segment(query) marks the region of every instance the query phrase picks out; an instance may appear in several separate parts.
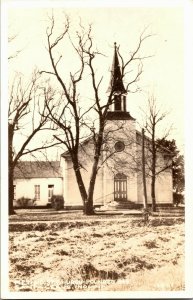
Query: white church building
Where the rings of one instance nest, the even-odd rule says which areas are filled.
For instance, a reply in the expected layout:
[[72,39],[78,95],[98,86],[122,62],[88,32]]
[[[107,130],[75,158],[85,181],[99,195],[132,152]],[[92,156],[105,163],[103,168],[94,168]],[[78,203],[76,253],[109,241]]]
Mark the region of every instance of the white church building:
[[[118,57],[117,50],[115,44],[115,50],[112,70],[111,85],[114,89],[114,99],[112,104],[108,111],[105,132],[106,143],[104,144],[96,180],[93,200],[95,206],[101,206],[119,208],[127,208],[142,205],[144,200],[143,193],[142,168],[142,161],[141,157],[142,149],[142,135],[136,128],[136,121],[127,110],[127,93],[123,83]],[[43,178],[41,175],[40,199],[39,203],[42,205],[49,203],[49,189],[52,189],[52,194],[59,193],[63,195],[66,209],[70,209],[83,207],[83,204],[74,172],[70,154],[66,151],[61,157],[59,175],[55,174],[52,178]],[[155,189],[156,193],[156,204],[173,204],[173,191],[172,168],[166,168],[156,179]],[[85,167],[80,170],[87,189],[88,188],[93,160],[93,147],[92,139],[87,139],[81,145],[80,155],[81,159],[81,164]],[[168,153],[162,149],[158,154],[159,167],[162,168],[171,158]],[[151,178],[147,175],[146,182],[148,203],[151,204]],[[28,176],[28,184],[39,186],[37,178],[35,179]],[[146,149],[146,161],[150,155]],[[146,136],[145,143],[150,142]],[[35,187],[27,190],[35,191]],[[15,182],[19,181],[15,176]],[[20,186],[22,178],[19,178]],[[147,166],[145,171],[148,173]],[[27,194],[30,197],[35,196]]]

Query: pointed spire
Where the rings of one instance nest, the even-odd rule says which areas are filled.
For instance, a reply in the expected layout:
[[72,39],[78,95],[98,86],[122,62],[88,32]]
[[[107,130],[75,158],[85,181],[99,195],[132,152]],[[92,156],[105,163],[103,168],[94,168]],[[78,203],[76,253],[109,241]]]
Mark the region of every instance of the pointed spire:
[[118,55],[117,50],[117,46],[115,41],[114,46],[114,55],[112,67],[111,74],[111,78],[109,87],[107,92],[111,92],[113,88],[114,92],[122,93],[126,93],[126,91],[124,87],[122,78],[121,69],[119,63]]

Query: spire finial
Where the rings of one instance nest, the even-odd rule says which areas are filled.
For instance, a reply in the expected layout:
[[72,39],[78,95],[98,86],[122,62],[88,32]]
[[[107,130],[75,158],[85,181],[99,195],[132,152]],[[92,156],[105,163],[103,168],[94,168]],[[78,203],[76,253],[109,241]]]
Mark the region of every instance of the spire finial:
[[126,91],[124,87],[123,81],[123,77],[121,72],[121,68],[119,62],[119,55],[118,51],[117,44],[118,43],[114,42],[114,54],[112,68],[111,75],[110,86],[108,90],[109,91],[111,92],[113,89],[113,92],[120,93],[126,93]]

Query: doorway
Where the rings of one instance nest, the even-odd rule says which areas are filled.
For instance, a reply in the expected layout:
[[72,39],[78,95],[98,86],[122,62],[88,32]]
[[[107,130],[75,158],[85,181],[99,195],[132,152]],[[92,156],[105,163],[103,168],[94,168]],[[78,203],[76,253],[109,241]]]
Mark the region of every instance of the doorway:
[[119,173],[115,175],[114,180],[114,200],[116,201],[127,200],[127,179],[126,175],[123,174],[123,173]]

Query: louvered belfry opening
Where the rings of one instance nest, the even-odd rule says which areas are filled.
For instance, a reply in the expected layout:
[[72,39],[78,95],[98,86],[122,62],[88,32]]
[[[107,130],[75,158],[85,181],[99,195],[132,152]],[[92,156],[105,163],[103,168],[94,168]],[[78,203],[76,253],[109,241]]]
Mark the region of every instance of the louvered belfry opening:
[[127,110],[126,104],[127,100],[126,98],[127,94],[127,90],[124,86],[123,79],[122,68],[119,63],[119,52],[118,48],[115,42],[114,47],[114,54],[112,67],[111,72],[111,76],[109,85],[107,91],[107,93],[112,93],[112,102],[107,112],[107,117],[106,115],[107,120],[135,120],[135,119],[131,117],[130,113]]
[[127,200],[127,179],[126,175],[123,174],[123,173],[119,173],[115,175],[114,180],[114,200],[117,201]]

